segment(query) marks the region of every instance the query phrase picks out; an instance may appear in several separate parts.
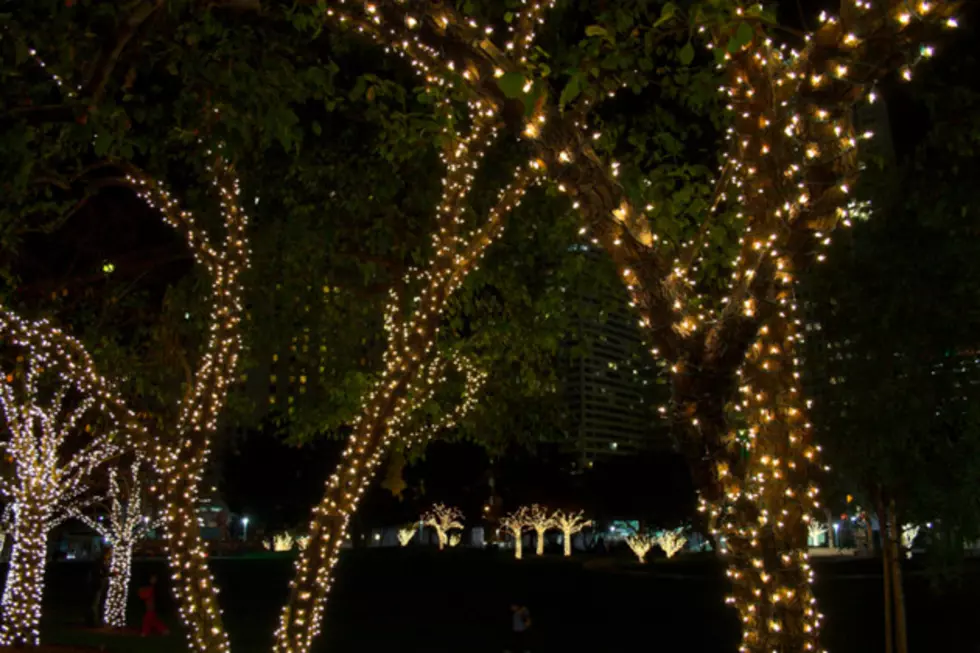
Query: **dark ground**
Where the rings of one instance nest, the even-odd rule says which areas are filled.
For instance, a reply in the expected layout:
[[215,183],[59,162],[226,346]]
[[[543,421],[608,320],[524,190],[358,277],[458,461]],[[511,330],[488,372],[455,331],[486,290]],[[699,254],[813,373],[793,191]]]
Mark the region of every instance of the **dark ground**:
[[[510,626],[508,605],[519,600],[530,606],[537,640],[532,651],[569,653],[574,651],[683,650],[698,653],[732,653],[737,649],[738,631],[734,611],[723,606],[725,587],[721,566],[709,558],[691,557],[671,562],[659,559],[642,568],[624,558],[579,556],[567,561],[556,555],[516,562],[504,551],[455,550],[439,553],[429,548],[373,549],[344,552],[317,651],[335,653],[499,653]],[[882,591],[878,562],[871,560],[816,560],[816,594],[827,617],[823,643],[832,653],[865,653],[883,650]],[[213,560],[234,653],[267,653],[292,564],[289,558]],[[905,576],[911,652],[980,652],[976,635],[980,565],[970,565],[958,589],[934,593],[925,575],[914,571]],[[43,640],[52,644],[92,644],[114,653],[175,653],[184,651],[182,634],[153,639],[86,633],[80,628],[86,606],[90,604],[84,563],[60,562],[49,567]],[[152,569],[167,577],[163,561],[137,561],[134,571],[134,587],[144,582]],[[160,608],[166,621],[174,624],[176,612],[166,591]],[[142,613],[133,589],[131,593],[130,622],[137,625]]]

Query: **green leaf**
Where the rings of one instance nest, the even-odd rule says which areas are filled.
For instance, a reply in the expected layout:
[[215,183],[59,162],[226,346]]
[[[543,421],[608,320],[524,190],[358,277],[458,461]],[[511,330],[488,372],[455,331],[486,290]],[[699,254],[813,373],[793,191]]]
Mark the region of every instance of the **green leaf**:
[[315,135],[318,136],[322,135],[322,127],[318,121],[313,121],[311,127],[312,130]]
[[100,131],[96,134],[94,145],[94,150],[96,155],[101,157],[106,155],[111,145],[111,137]]
[[742,22],[737,29],[734,39],[735,45],[735,50],[731,50],[731,41],[729,44],[729,49],[733,52],[747,45],[751,42],[754,35],[754,31],[751,25],[746,22]]
[[581,92],[581,74],[576,73],[567,82],[560,95],[559,104],[560,109],[563,109],[567,104],[575,99]]
[[590,25],[586,27],[585,32],[587,36],[599,36],[608,38],[609,36],[607,30],[603,27],[599,25]]
[[654,27],[659,27],[674,18],[677,8],[675,4],[670,1],[663,6],[660,16],[654,24]]
[[509,24],[513,22],[514,16],[513,12],[507,12],[504,14],[504,18],[505,22]]
[[523,88],[526,82],[525,78],[521,73],[513,72],[509,72],[500,77],[497,81],[499,87],[506,97],[513,99],[522,96],[524,92]]
[[684,65],[688,65],[692,63],[695,53],[692,43],[689,41],[679,50],[678,55],[680,62]]

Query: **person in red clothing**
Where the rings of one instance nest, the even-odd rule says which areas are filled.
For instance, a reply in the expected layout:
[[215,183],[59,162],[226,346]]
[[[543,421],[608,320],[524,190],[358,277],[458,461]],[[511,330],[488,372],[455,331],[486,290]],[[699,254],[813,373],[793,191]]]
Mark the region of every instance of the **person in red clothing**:
[[140,599],[144,601],[146,611],[142,623],[142,636],[158,634],[169,635],[169,631],[159,617],[156,611],[156,593],[157,575],[151,575],[148,584],[140,589],[138,593]]

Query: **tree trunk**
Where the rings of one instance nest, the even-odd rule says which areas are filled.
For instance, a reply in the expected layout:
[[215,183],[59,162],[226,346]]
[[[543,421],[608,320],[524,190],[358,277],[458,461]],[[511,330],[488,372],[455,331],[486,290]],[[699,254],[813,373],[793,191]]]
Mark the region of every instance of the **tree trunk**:
[[544,554],[544,549],[545,539],[544,541],[545,531],[543,530],[536,530],[537,537],[536,544],[536,555],[540,556]]
[[565,529],[563,533],[564,557],[570,557],[572,554],[572,539],[573,535],[570,530]]
[[515,559],[521,560],[523,553],[522,540],[522,533],[514,533],[515,545]]
[[447,538],[447,534],[440,529],[436,529],[437,538],[438,542],[438,550],[441,551],[444,549],[446,542]]
[[896,653],[908,653],[907,632],[901,566],[901,548],[899,544],[901,534],[898,523],[894,500],[892,500],[889,506],[891,562],[891,585],[894,604],[894,618]]
[[110,564],[110,574],[104,609],[104,623],[108,626],[115,628],[124,628],[126,624],[126,613],[129,584],[131,576],[133,543],[129,540],[118,540],[113,543]]
[[[820,620],[810,584],[812,576],[807,550],[808,531],[803,516],[813,513],[815,490],[810,487],[808,454],[814,454],[793,370],[792,331],[785,321],[777,321],[760,329],[760,337],[738,375],[712,367],[711,359],[680,362],[673,381],[674,426],[703,501],[702,509],[729,553],[727,573],[735,591],[727,601],[739,610],[742,624],[741,652],[748,653],[802,653],[817,649]],[[741,406],[749,427],[739,439],[742,420],[729,418],[732,403]]]
[[200,531],[196,501],[197,479],[178,472],[170,475],[164,485],[164,496],[166,511],[163,527],[172,576],[173,588],[181,619],[187,631],[191,650],[197,653],[229,653],[229,643],[227,634],[224,630],[218,599],[218,592],[209,570],[207,548]]
[[879,494],[877,498],[877,510],[879,518],[879,528],[881,545],[883,569],[884,609],[885,643],[885,653],[894,653],[894,632],[892,620],[892,591],[891,587],[892,577],[890,560],[891,548],[888,544],[887,526],[888,522],[884,503]]
[[348,440],[340,462],[328,481],[326,491],[321,501],[313,510],[309,544],[297,559],[289,599],[282,611],[275,635],[274,653],[304,653],[310,650],[313,640],[319,633],[324,607],[331,587],[333,570],[349,528],[351,516],[356,512],[360,500],[374,476],[391,443],[390,420],[403,415],[404,407],[401,400],[418,369],[418,365],[402,369],[395,380],[386,376],[371,393],[372,400],[366,407]]
[[34,502],[21,502],[15,514],[12,550],[2,602],[2,615],[0,619],[0,645],[19,648],[39,646],[39,627],[42,605],[46,556],[48,511]]

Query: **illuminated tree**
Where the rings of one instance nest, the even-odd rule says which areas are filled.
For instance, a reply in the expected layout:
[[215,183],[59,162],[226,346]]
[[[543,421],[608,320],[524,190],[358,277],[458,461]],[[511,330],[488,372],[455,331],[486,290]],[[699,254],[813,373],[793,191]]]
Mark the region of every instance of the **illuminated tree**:
[[545,507],[535,503],[530,506],[527,511],[527,519],[528,525],[536,532],[536,555],[543,555],[544,551],[544,536],[548,530],[555,527],[556,523]]
[[306,535],[301,536],[297,536],[295,539],[296,544],[299,551],[305,550],[309,544],[310,537]]
[[808,537],[813,546],[818,546],[821,538],[828,533],[828,527],[824,524],[815,520],[811,520],[808,525]]
[[274,535],[269,546],[265,547],[275,552],[287,552],[292,550],[295,541],[292,535],[287,532],[285,532]]
[[672,558],[676,553],[683,549],[687,541],[686,535],[684,535],[683,528],[679,528],[674,530],[664,531],[656,537],[656,543],[664,552],[668,559]]
[[903,549],[905,549],[907,558],[912,558],[912,546],[921,529],[919,525],[909,523],[902,526],[901,539],[901,545]]
[[437,503],[425,514],[421,518],[424,524],[433,528],[437,533],[440,551],[448,543],[450,531],[454,529],[462,529],[464,524],[460,521],[463,519],[463,514],[458,508],[452,507],[448,507],[441,503]]
[[[741,613],[744,652],[817,650],[820,621],[811,588],[804,516],[820,506],[811,475],[817,456],[797,368],[800,318],[794,293],[796,278],[838,223],[847,221],[847,204],[859,170],[853,105],[875,98],[875,83],[897,66],[908,79],[913,65],[934,52],[923,40],[936,28],[955,27],[954,2],[908,4],[905,0],[843,3],[840,18],[825,15],[817,32],[782,48],[758,6],[748,11],[735,3],[698,4],[688,17],[674,2],[665,4],[656,26],[688,22],[680,32],[701,34],[717,57],[724,79],[720,87],[728,103],[728,151],[715,192],[699,200],[692,223],[677,239],[660,237],[656,205],[643,199],[642,171],[635,171],[630,192],[619,180],[619,163],[600,159],[593,147],[603,136],[588,125],[591,107],[619,87],[640,86],[646,82],[631,63],[621,77],[591,83],[585,55],[555,101],[548,101],[551,78],[537,62],[533,36],[553,2],[532,0],[512,16],[504,48],[493,42],[493,27],[444,3],[361,2],[328,4],[326,14],[400,54],[429,75],[492,107],[518,103],[524,111],[512,111],[510,126],[535,148],[531,158],[582,215],[583,234],[606,251],[619,269],[639,319],[653,343],[651,353],[673,372],[670,416],[700,492],[703,510],[716,537],[725,537],[734,592],[730,601]],[[595,39],[630,45],[632,37],[612,38],[613,24],[591,30]],[[695,60],[694,44],[687,41],[675,51],[684,67]],[[659,48],[673,42],[667,29],[648,33]],[[707,276],[705,270],[730,270],[728,282]],[[705,258],[716,249],[720,229],[723,243],[720,261]]]
[[481,101],[468,102],[465,108],[469,126],[465,129],[456,123],[452,102],[443,98],[437,78],[424,74],[426,91],[434,98],[441,118],[445,120],[442,159],[446,169],[441,200],[435,217],[430,258],[420,269],[413,268],[403,279],[405,288],[414,288],[415,296],[392,288],[385,318],[387,341],[383,371],[366,394],[340,463],[328,481],[324,496],[313,512],[309,528],[312,543],[298,558],[288,603],[281,613],[275,637],[275,653],[307,653],[320,627],[323,611],[340,548],[346,538],[349,521],[394,440],[405,435],[406,422],[431,383],[439,377],[428,373],[436,356],[436,342],[447,301],[481,259],[487,248],[502,232],[504,217],[519,203],[533,177],[532,169],[517,168],[488,210],[474,216],[467,203],[482,156],[497,136],[498,109]]
[[457,546],[461,543],[462,539],[461,534],[452,534],[449,538],[449,545],[452,549]]
[[531,526],[529,516],[528,508],[525,506],[501,518],[500,523],[500,527],[508,531],[512,536],[514,540],[515,554],[515,559],[522,559],[523,552],[522,541],[522,536],[524,531]]
[[0,399],[5,429],[3,449],[12,462],[13,476],[2,483],[3,493],[13,507],[13,545],[0,614],[0,646],[37,646],[44,581],[47,535],[51,527],[66,518],[71,507],[85,493],[93,471],[115,455],[138,426],[134,417],[117,398],[109,384],[96,372],[92,360],[80,343],[44,320],[30,322],[0,306],[0,342],[4,363],[0,363]]
[[637,557],[640,563],[644,565],[646,555],[657,541],[657,538],[647,533],[634,533],[629,535],[625,538],[628,546]]
[[201,536],[197,513],[200,486],[211,452],[211,441],[236,369],[241,348],[240,327],[243,314],[241,275],[249,264],[249,248],[246,230],[248,219],[239,202],[240,190],[231,165],[221,157],[209,150],[212,161],[208,168],[224,220],[224,232],[221,246],[198,224],[192,212],[183,209],[164,187],[138,170],[130,169],[127,180],[150,207],[159,211],[167,224],[183,234],[197,264],[207,271],[211,280],[211,306],[208,339],[186,393],[178,403],[178,421],[144,447],[162,480],[155,489],[164,502],[162,519],[173,583],[181,618],[187,629],[191,649],[202,653],[223,653],[229,650],[228,638],[224,630],[215,585],[207,564],[207,547]]
[[398,529],[398,539],[401,546],[407,546],[414,536],[416,532],[417,528],[415,524],[407,524]]
[[69,509],[68,515],[81,521],[101,535],[111,548],[109,585],[106,594],[103,621],[109,627],[122,628],[126,626],[126,611],[129,583],[131,576],[133,547],[150,531],[159,526],[159,520],[154,518],[144,506],[144,488],[145,462],[137,457],[129,467],[129,472],[120,484],[119,471],[115,466],[109,470],[108,511],[108,521],[89,516],[76,507]]
[[557,510],[553,515],[552,520],[555,526],[563,532],[564,556],[568,557],[572,555],[572,539],[575,534],[592,525],[592,520],[584,520],[584,511],[572,512],[567,513],[561,510]]

